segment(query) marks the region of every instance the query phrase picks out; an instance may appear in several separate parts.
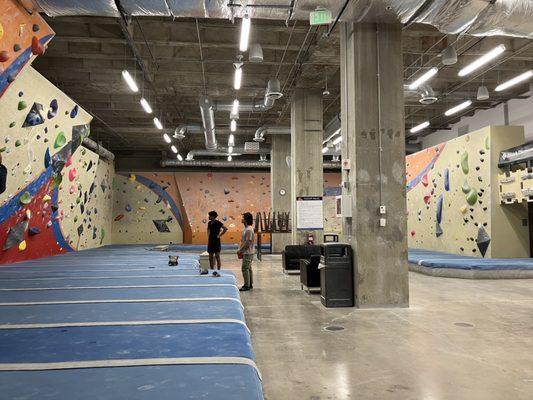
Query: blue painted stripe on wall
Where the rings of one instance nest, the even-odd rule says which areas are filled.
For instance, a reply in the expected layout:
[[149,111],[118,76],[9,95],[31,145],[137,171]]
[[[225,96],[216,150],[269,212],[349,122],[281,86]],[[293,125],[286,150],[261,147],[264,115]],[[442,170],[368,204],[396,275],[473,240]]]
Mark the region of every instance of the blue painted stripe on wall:
[[[158,184],[150,179],[143,176],[136,175],[136,181],[145,186],[159,196],[160,196],[171,206],[171,210],[179,224],[182,230],[184,230],[184,222],[181,214],[177,205],[171,196]],[[121,173],[122,176],[128,177],[131,174],[127,174]]]

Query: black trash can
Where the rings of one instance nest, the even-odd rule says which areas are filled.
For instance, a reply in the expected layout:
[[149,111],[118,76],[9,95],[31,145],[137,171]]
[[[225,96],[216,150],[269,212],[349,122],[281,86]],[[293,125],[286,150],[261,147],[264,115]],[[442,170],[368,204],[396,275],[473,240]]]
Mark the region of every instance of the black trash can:
[[322,254],[319,267],[321,279],[321,301],[324,306],[329,307],[354,307],[353,273],[352,250],[351,245],[340,243],[326,243],[322,245]]

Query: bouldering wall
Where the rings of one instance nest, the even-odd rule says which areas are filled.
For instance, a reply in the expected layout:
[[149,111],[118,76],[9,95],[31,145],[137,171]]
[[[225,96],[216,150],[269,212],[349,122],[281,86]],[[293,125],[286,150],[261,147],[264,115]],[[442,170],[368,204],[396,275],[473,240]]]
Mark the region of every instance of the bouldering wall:
[[173,173],[129,173],[125,174],[116,174],[113,185],[114,193],[113,222],[113,242],[119,244],[131,244],[135,243],[148,244],[191,243],[191,231],[187,217],[184,211],[180,193]]
[[266,173],[247,173],[241,172],[237,173],[203,172],[175,172],[176,181],[183,199],[183,204],[189,220],[192,232],[192,243],[199,244],[207,244],[207,213],[212,210],[217,211],[220,219],[229,230],[222,238],[222,242],[228,244],[239,243],[242,229],[241,216],[244,212],[250,212],[255,216],[257,212],[268,212],[270,208],[270,175]]
[[[517,127],[489,127],[454,139],[406,157],[409,247],[479,257],[528,257],[512,245],[513,251],[502,251],[507,239],[497,233],[500,225],[506,217],[494,209],[500,207],[497,187],[493,190],[497,182],[497,165],[499,152],[504,148],[520,144],[524,136],[513,134],[510,140],[501,139]],[[513,237],[522,236],[528,229],[518,228],[519,233]]]
[[109,186],[114,167],[99,160],[97,154],[81,146],[83,138],[89,135],[91,116],[30,66],[25,66],[0,99],[0,120],[3,136],[0,150],[2,154],[3,163],[8,169],[6,192],[0,195],[0,241],[2,248],[0,264],[53,255],[80,249],[95,247],[106,243],[105,232],[111,230],[110,221],[111,191],[102,187]]
[[37,12],[30,15],[16,0],[0,0],[0,99],[10,85],[16,80],[18,75],[26,65],[29,65],[36,56],[43,54],[48,43],[55,34],[52,30]]

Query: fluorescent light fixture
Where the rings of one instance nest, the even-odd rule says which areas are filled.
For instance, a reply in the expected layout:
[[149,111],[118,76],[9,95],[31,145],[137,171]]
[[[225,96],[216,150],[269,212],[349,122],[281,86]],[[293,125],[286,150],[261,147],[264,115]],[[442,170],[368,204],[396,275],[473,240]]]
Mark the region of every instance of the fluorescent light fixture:
[[231,132],[235,132],[237,128],[237,124],[236,120],[232,119],[230,123],[230,130]]
[[323,154],[324,154],[328,151],[328,147],[326,145],[324,148],[323,146],[322,153]]
[[127,70],[123,70],[122,72],[122,76],[124,80],[132,91],[134,92],[138,92],[139,91],[138,87],[136,83],[130,74]]
[[507,81],[497,86],[495,90],[498,92],[505,90],[529,79],[533,76],[533,70],[530,70]]
[[423,130],[429,126],[430,126],[430,122],[428,121],[426,121],[410,129],[411,134],[412,133],[416,133]]
[[248,47],[250,33],[251,23],[250,17],[247,15],[245,15],[242,20],[241,27],[241,32],[239,48],[240,51],[243,52],[247,51]]
[[145,98],[141,98],[140,101],[140,103],[142,107],[145,111],[146,113],[151,114],[153,110]]
[[242,67],[241,69],[240,67],[235,69],[234,80],[234,88],[235,90],[239,90],[241,88],[242,74]]
[[334,139],[332,143],[334,144],[332,145],[336,145],[342,142],[342,136],[339,136],[335,139]]
[[228,146],[233,146],[235,145],[235,141],[234,136],[233,134],[230,134],[228,140]]
[[478,69],[482,66],[488,63],[503,53],[506,49],[505,45],[501,44],[484,55],[480,57],[459,71],[458,75],[462,77],[465,76]]
[[232,157],[230,154],[227,158],[227,161],[230,162],[232,161]]
[[459,112],[471,106],[472,105],[472,101],[470,100],[468,100],[446,111],[445,114],[446,116],[450,116]]
[[233,115],[237,115],[239,110],[239,100],[237,99],[236,98],[233,102],[231,114]]
[[172,153],[173,151],[176,155],[178,152],[178,151],[175,145],[172,145],[171,147]]
[[177,159],[180,161],[183,161],[183,156],[182,158],[181,154],[178,153],[177,155]]
[[438,73],[438,68],[434,67],[433,67],[409,85],[409,89],[411,90],[415,90],[416,89],[421,85],[430,79]]
[[163,128],[162,124],[161,123],[157,117],[154,117],[153,121],[155,126],[157,127],[155,128],[162,130]]
[[231,154],[233,153],[233,148],[234,147],[230,146],[228,148],[228,153]]
[[163,136],[163,137],[165,141],[166,142],[170,144],[171,143],[171,139],[169,135],[165,133]]

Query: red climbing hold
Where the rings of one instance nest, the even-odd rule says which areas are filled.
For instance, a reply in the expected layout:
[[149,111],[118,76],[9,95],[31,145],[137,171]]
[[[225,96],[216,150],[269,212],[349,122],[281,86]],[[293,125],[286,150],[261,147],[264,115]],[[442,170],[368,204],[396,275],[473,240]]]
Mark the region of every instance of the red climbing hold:
[[9,52],[4,50],[5,51],[0,51],[0,62],[7,62],[5,61],[9,60],[10,56]]
[[431,196],[432,195],[427,194],[429,195],[425,195],[423,199],[425,204],[427,205],[429,203]]
[[45,46],[41,44],[38,38],[39,37],[33,36],[32,41],[31,49],[33,54],[36,55],[43,55],[45,51]]
[[125,215],[121,214],[117,216],[116,216],[114,220],[115,221],[120,221],[124,216]]
[[421,182],[424,186],[428,186],[429,182],[428,178],[428,174],[426,174],[428,173],[424,174],[421,180]]
[[411,236],[415,236],[416,232],[414,230],[412,231],[411,232]]

